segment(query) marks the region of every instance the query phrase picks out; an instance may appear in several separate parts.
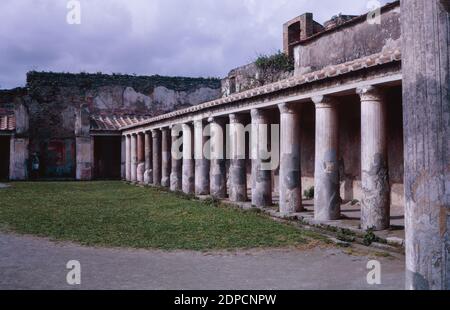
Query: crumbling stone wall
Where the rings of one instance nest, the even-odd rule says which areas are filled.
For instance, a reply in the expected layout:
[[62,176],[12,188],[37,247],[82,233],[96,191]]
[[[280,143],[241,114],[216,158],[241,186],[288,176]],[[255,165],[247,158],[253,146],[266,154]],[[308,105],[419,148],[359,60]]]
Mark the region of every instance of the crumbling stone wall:
[[230,71],[227,77],[222,80],[222,96],[226,97],[232,94],[248,90],[257,87],[288,78],[293,76],[294,71],[276,70],[273,71],[268,74],[264,73],[255,63],[252,63],[247,65],[236,68]]
[[329,65],[339,64],[381,52],[385,49],[391,49],[400,48],[401,44],[400,17],[400,9],[398,1],[392,4],[384,7],[381,13],[381,24],[372,24],[367,21],[367,17],[363,15],[337,27],[326,30],[320,34],[311,37],[301,42],[294,48],[295,68],[295,74],[298,75],[313,71],[319,70]]
[[90,114],[121,115],[147,115],[154,116],[219,98],[220,96],[220,80],[216,79],[151,76],[89,74],[83,73],[79,74],[40,72],[28,72],[27,77],[27,87],[9,91],[0,91],[0,108],[14,105],[15,102],[23,102],[29,111],[30,119],[29,134],[30,138],[29,153],[39,153],[41,164],[40,177],[60,177],[75,178],[75,172],[76,152],[75,117],[82,105]]

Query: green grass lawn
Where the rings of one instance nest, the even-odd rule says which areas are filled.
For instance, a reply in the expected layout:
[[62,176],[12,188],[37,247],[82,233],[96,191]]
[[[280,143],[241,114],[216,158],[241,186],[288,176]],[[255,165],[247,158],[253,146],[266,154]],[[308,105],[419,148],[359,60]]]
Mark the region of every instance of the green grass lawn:
[[305,232],[289,225],[276,222],[256,212],[243,211],[229,207],[217,206],[212,203],[190,200],[180,195],[152,188],[135,187],[121,182],[54,182],[50,183],[11,183],[11,187],[0,190],[0,230],[47,237],[56,240],[72,241],[85,245],[142,248],[156,248],[168,250],[181,249],[199,250],[268,247],[276,247],[303,245],[321,237],[309,232]]

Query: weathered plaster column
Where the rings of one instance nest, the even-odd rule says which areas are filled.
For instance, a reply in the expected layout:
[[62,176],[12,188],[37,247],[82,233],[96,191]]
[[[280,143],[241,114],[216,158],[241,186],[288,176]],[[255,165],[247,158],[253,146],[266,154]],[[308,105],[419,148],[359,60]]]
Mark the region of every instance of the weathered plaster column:
[[126,160],[125,166],[126,174],[126,178],[125,176],[126,181],[131,181],[131,137],[130,135],[126,135],[125,138],[125,145],[126,156],[125,154]]
[[153,183],[153,179],[152,160],[152,136],[151,132],[147,131],[145,134],[144,142],[145,144],[145,164],[144,179],[144,183],[145,185],[149,185]]
[[93,160],[94,162],[93,153],[93,142],[90,136],[90,115],[89,111],[86,106],[82,105],[76,115],[75,127],[76,147],[76,179],[82,181],[87,181],[93,179]]
[[195,195],[208,195],[210,192],[210,178],[209,180],[210,166],[209,161],[206,157],[210,155],[205,153],[204,147],[208,140],[208,137],[204,133],[205,128],[203,120],[195,120],[194,123],[194,147],[195,169]]
[[268,150],[267,149],[270,126],[267,112],[257,109],[253,109],[251,112],[252,124],[251,143],[252,165],[252,169],[251,173],[252,177],[252,205],[259,207],[272,206],[272,185],[271,170],[266,167],[263,167],[263,163],[264,159],[263,152]]
[[10,175],[9,179],[12,181],[23,181],[28,179],[28,170],[27,166],[29,155],[28,147],[29,145],[29,138],[24,136],[12,136],[10,140],[10,170],[9,168]]
[[125,180],[126,178],[126,173],[125,169],[126,163],[126,140],[125,136],[121,136],[121,180]]
[[162,176],[161,185],[168,188],[170,187],[170,183],[171,163],[171,130],[167,127],[161,129],[162,133]]
[[145,138],[144,133],[138,133],[137,136],[137,182],[143,184],[144,182],[145,162]]
[[162,149],[161,136],[162,136],[161,132],[159,129],[156,129],[152,130],[152,142],[153,144],[152,151],[153,181],[153,185],[158,186],[162,185],[161,184],[162,172],[162,166],[161,168],[162,160],[162,153],[161,155]]
[[406,264],[407,274],[406,281],[408,289],[450,289],[450,133],[450,114],[449,73],[450,17],[449,13],[450,1],[446,0],[402,0],[401,4],[403,92],[403,100],[405,175]]
[[15,134],[11,137],[10,142],[10,156],[9,179],[13,181],[18,181],[27,180],[29,175],[28,174],[29,144],[29,115],[27,107],[22,103],[16,103],[14,109],[15,118],[16,122],[16,127]]
[[247,201],[247,178],[246,155],[246,137],[244,119],[244,115],[240,114],[230,114],[230,144],[231,150],[230,155],[231,159],[230,174],[230,201],[235,202],[243,202]]
[[365,230],[369,229],[380,230],[388,229],[390,225],[390,192],[388,171],[387,144],[387,122],[386,107],[382,92],[381,90],[370,86],[358,88],[357,92],[360,96],[361,100],[361,175],[363,196],[361,203],[361,228]]
[[316,107],[316,124],[315,147],[315,174],[314,203],[315,219],[321,221],[336,220],[340,218],[340,206],[341,202],[340,193],[339,164],[338,160],[339,148],[339,136],[338,115],[337,102],[333,97],[320,96],[312,99]]
[[180,137],[182,132],[182,125],[173,125],[171,128],[171,135],[172,139],[171,146],[171,157],[172,161],[171,165],[170,186],[171,191],[182,191],[182,161],[183,155],[180,147],[182,144],[182,137]]
[[183,152],[182,175],[182,189],[184,193],[189,194],[195,194],[195,169],[193,143],[193,129],[191,124],[183,124]]
[[280,116],[280,156],[281,160],[280,165],[280,182],[279,188],[280,200],[280,213],[285,214],[303,211],[302,200],[301,173],[300,142],[300,108],[297,104],[279,104]]
[[211,158],[210,165],[210,193],[212,197],[220,199],[226,198],[227,194],[227,187],[226,166],[224,145],[225,133],[226,132],[224,120],[217,118],[212,117],[207,120],[210,122],[210,143],[211,151],[210,158]]
[[137,136],[136,134],[132,134],[131,137],[131,171],[130,175],[131,177],[130,181],[133,182],[137,182]]

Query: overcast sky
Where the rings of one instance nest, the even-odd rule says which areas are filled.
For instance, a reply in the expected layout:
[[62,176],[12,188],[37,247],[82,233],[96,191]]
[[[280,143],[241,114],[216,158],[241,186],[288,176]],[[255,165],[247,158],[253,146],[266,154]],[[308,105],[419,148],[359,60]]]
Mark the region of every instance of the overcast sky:
[[[315,20],[322,23],[338,13],[351,14],[360,14],[368,11],[367,6],[370,0],[96,0],[81,0],[81,25],[71,25],[67,23],[67,0],[0,0],[0,88],[10,88],[25,85],[25,73],[30,70],[49,71],[123,73],[146,75],[206,76],[223,77],[233,68],[250,62],[262,53],[272,53],[282,48],[282,23],[305,12],[313,12]],[[392,1],[382,0],[382,4]]]

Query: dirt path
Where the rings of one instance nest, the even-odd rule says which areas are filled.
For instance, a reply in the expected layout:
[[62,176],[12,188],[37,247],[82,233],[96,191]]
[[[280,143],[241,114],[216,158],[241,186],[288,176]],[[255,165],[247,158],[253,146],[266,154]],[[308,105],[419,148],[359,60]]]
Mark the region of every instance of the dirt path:
[[[141,250],[90,248],[67,243],[57,243],[39,238],[0,233],[0,289],[190,289],[273,289],[277,290],[292,289],[404,289],[404,264],[402,259],[396,258],[378,257],[382,268],[382,285],[374,286],[368,285],[366,279],[367,274],[366,263],[373,258],[366,255],[355,256],[346,254],[341,249],[331,248],[260,250],[203,253],[186,251],[169,252]],[[81,265],[81,286],[69,286],[66,281],[67,270],[66,265],[69,260],[78,260]]]

